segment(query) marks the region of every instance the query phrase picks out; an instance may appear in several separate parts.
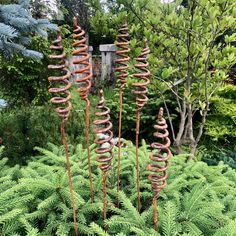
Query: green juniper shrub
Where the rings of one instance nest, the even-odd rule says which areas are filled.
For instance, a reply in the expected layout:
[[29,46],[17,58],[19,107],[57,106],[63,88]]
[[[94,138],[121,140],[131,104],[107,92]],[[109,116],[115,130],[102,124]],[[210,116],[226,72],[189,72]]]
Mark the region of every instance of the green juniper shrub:
[[[107,180],[107,193],[108,208],[107,231],[105,232],[103,224],[102,203],[103,196],[102,191],[102,174],[96,163],[95,145],[91,145],[91,159],[95,197],[94,203],[90,202],[89,183],[89,176],[86,151],[81,144],[74,146],[69,145],[72,178],[77,212],[77,222],[80,235],[160,235],[164,236],[183,235],[216,236],[229,235],[233,236],[236,231],[235,219],[236,215],[236,172],[227,165],[221,162],[216,166],[209,166],[201,161],[195,161],[186,162],[186,156],[182,155],[172,157],[170,161],[168,185],[161,193],[157,202],[159,215],[159,223],[158,232],[154,232],[153,225],[152,192],[150,183],[147,178],[146,166],[150,162],[148,157],[150,152],[148,145],[144,142],[140,149],[140,175],[142,207],[139,214],[137,210],[136,175],[135,166],[135,146],[130,142],[124,140],[124,146],[121,150],[121,174],[122,190],[118,196],[116,190],[117,156],[117,148],[115,148],[114,157],[112,164],[112,168],[109,172]],[[46,236],[61,235],[73,235],[73,219],[64,153],[63,148],[49,143],[48,149],[37,148],[41,155],[33,158],[25,167],[14,166],[10,168],[6,165],[7,159],[3,157],[0,161],[0,235],[42,235]],[[121,204],[117,209],[117,196]]]

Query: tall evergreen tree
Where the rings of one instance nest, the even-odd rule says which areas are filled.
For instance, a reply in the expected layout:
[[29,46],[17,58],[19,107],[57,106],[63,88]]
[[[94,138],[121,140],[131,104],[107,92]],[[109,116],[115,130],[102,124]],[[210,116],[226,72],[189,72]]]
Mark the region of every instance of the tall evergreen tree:
[[19,0],[18,4],[0,5],[0,53],[4,53],[4,56],[9,56],[15,53],[19,53],[27,57],[31,57],[38,58],[42,57],[42,54],[36,51],[30,50],[26,48],[30,41],[30,36],[34,34],[38,34],[45,38],[47,37],[47,30],[56,30],[56,26],[52,24],[46,19],[34,19],[31,15],[29,11],[29,0]]

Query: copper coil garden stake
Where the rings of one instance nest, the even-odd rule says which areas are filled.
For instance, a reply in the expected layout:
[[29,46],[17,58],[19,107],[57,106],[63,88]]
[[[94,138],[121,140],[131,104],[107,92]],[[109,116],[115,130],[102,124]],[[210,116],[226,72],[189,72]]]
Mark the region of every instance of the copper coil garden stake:
[[154,192],[153,204],[154,216],[154,229],[157,230],[158,218],[157,208],[156,205],[157,199],[161,190],[167,185],[167,180],[168,176],[167,174],[167,170],[169,166],[168,161],[172,155],[170,149],[169,150],[170,144],[170,139],[168,138],[169,134],[167,127],[166,121],[163,117],[163,108],[160,108],[158,116],[157,126],[156,124],[154,127],[157,131],[154,133],[154,137],[158,138],[161,141],[152,143],[151,146],[155,150],[150,156],[151,161],[152,159],[152,163],[148,165],[147,169],[153,173],[148,176],[148,178],[151,182],[152,188]]
[[113,135],[112,128],[112,124],[110,120],[110,110],[109,108],[105,106],[105,102],[103,92],[101,89],[100,94],[100,99],[98,103],[97,108],[99,111],[95,113],[97,119],[93,122],[95,126],[94,133],[95,131],[96,137],[95,142],[98,146],[97,150],[96,148],[96,152],[98,155],[97,160],[100,165],[99,168],[102,170],[103,174],[102,185],[103,183],[103,193],[104,199],[103,203],[104,211],[104,222],[105,224],[106,216],[106,179],[108,170],[111,169],[112,153],[113,145],[112,141]]
[[117,31],[119,32],[117,41],[115,44],[117,47],[116,56],[117,54],[117,59],[115,60],[116,66],[115,70],[118,74],[117,77],[120,83],[119,100],[119,117],[118,138],[118,160],[117,181],[117,190],[119,193],[120,187],[120,167],[121,143],[121,137],[122,117],[123,96],[123,89],[126,83],[127,83],[126,79],[128,75],[127,68],[128,70],[128,63],[130,59],[131,58],[127,55],[130,51],[129,44],[129,38],[128,29],[127,18],[126,18],[124,23],[120,29]]
[[76,218],[76,210],[73,191],[72,181],[71,177],[70,164],[65,129],[65,123],[68,119],[72,106],[70,101],[71,95],[69,90],[71,86],[69,79],[71,75],[67,67],[65,60],[66,55],[65,54],[63,48],[61,44],[62,38],[60,32],[58,32],[57,39],[52,42],[50,48],[56,52],[55,54],[49,56],[49,58],[55,60],[56,64],[47,66],[49,69],[54,70],[57,74],[61,72],[61,75],[55,76],[50,76],[48,79],[52,87],[48,91],[55,95],[50,101],[57,106],[56,111],[61,119],[61,130],[62,142],[65,150],[66,156],[66,160],[68,175],[68,179],[70,190],[72,205],[73,211],[74,225],[75,235],[78,236],[78,232]]
[[134,88],[136,89],[132,92],[136,95],[136,107],[137,105],[136,114],[136,169],[137,183],[138,203],[138,210],[139,212],[141,207],[140,194],[140,188],[139,171],[139,167],[138,146],[139,139],[140,119],[140,114],[141,110],[148,100],[148,98],[146,95],[148,91],[147,87],[150,83],[149,76],[150,78],[150,73],[148,69],[149,62],[147,61],[147,57],[150,51],[148,46],[147,44],[147,40],[145,40],[144,44],[144,48],[138,58],[136,58],[137,64],[135,64],[135,68],[139,70],[140,72],[134,74],[134,77],[138,79],[140,81],[133,83]]
[[90,62],[89,63],[90,56],[88,52],[88,46],[86,42],[87,40],[85,36],[85,31],[81,29],[82,28],[78,26],[77,18],[75,16],[73,19],[74,29],[74,33],[73,37],[76,41],[72,44],[75,49],[72,54],[73,56],[77,56],[77,57],[73,62],[73,64],[78,65],[78,67],[74,72],[74,73],[79,75],[79,76],[76,80],[76,81],[78,85],[78,90],[77,90],[82,100],[86,101],[86,109],[85,113],[86,119],[86,143],[87,147],[88,163],[89,172],[90,184],[90,189],[91,201],[93,202],[94,198],[93,189],[92,179],[92,175],[90,159],[90,155],[89,134],[89,127],[90,123],[89,119],[90,107],[90,102],[88,98],[88,94],[91,87],[91,81],[92,75],[91,70],[92,66]]

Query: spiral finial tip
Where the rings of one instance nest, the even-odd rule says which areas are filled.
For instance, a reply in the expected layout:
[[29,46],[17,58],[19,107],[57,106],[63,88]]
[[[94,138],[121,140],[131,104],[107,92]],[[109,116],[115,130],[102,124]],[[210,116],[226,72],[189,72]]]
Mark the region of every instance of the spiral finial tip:
[[99,92],[100,96],[101,99],[104,95],[102,88]]
[[148,46],[148,41],[145,37],[144,42],[144,47],[147,48]]
[[60,38],[61,38],[61,31],[59,30],[57,30],[57,37]]
[[162,106],[159,110],[158,117],[158,118],[160,121],[163,117],[164,108],[163,110]]
[[124,24],[127,24],[128,22],[128,17],[129,16],[125,15],[124,20]]
[[74,16],[73,19],[73,25],[75,29],[78,25],[78,20],[76,16]]

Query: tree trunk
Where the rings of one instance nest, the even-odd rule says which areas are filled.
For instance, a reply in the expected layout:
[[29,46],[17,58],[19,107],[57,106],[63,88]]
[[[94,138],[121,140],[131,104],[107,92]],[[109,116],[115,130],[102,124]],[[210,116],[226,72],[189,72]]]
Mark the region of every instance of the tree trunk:
[[174,140],[174,144],[173,144],[176,150],[177,154],[183,153],[182,152],[182,147],[181,149],[182,141],[182,137],[184,132],[185,122],[186,121],[185,112],[181,112],[180,114],[180,118],[179,131],[178,131],[176,139]]
[[190,145],[190,154],[188,160],[188,161],[196,159],[195,158],[195,157],[197,149],[197,144],[193,145]]

